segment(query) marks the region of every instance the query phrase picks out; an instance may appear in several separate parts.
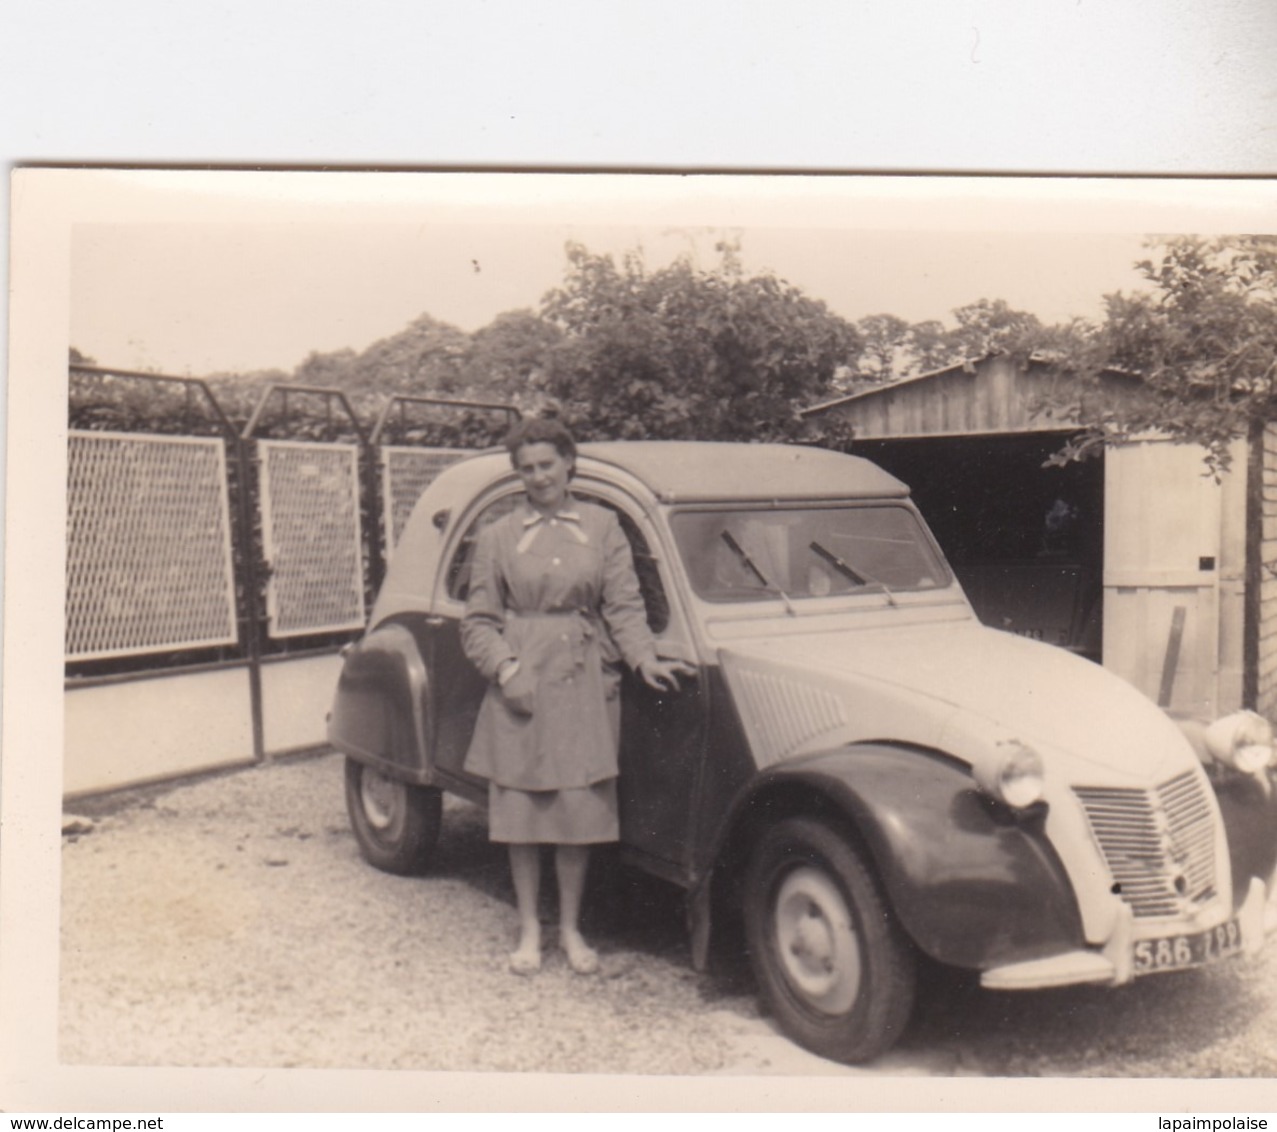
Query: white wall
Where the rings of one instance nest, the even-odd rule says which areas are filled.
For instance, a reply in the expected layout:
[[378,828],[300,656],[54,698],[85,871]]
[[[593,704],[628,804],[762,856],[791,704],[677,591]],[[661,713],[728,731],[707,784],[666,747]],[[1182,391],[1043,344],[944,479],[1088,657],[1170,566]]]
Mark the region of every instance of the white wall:
[[184,773],[253,761],[252,722],[248,668],[234,668],[68,689],[65,694],[65,748],[63,793],[68,794],[107,790]]
[[342,658],[336,654],[266,663],[262,668],[263,714],[264,740],[267,755],[321,745],[326,742],[326,720],[342,665]]
[[[254,759],[249,669],[245,666],[173,675],[153,676],[86,687],[70,687],[64,692],[65,737],[63,794],[105,791],[205,770],[253,763]],[[263,728],[266,756],[322,745],[326,742],[326,720],[342,659],[332,654],[266,663],[262,668]]]

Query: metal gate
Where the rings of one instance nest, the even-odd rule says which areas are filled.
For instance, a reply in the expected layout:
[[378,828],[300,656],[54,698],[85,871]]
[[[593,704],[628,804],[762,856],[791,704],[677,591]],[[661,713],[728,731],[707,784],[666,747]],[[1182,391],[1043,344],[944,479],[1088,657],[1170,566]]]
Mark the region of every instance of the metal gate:
[[369,446],[376,455],[381,497],[381,529],[382,551],[380,567],[388,564],[415,505],[426,488],[446,467],[483,447],[496,443],[506,428],[520,419],[519,410],[507,404],[400,394],[393,397],[383,406],[369,437]]
[[66,625],[65,653],[68,661],[95,660],[136,654],[235,644],[238,639],[225,444],[221,438],[160,436],[72,430],[68,438]]
[[[379,446],[370,439],[341,390],[288,384],[267,387],[242,429],[236,428],[202,380],[72,365],[74,419],[68,446],[64,791],[71,794],[115,788],[324,745],[326,714],[342,662],[338,650],[366,625],[368,599],[419,495],[444,467],[494,439],[497,430],[476,427],[471,415],[496,411],[517,420],[518,411],[504,406],[403,397],[390,401],[401,414],[412,403],[463,411],[461,425],[433,425],[452,446]],[[405,440],[424,439],[409,427]],[[318,397],[319,411],[304,411]]]
[[263,547],[268,573],[266,596],[269,635],[276,639],[362,628],[366,617],[363,564],[363,538],[360,515],[359,449],[357,445],[259,439],[258,448]]
[[395,548],[417,501],[424,491],[443,469],[464,457],[468,453],[454,449],[425,447],[417,448],[390,446],[380,449],[382,491],[383,527],[385,534],[385,557],[387,564],[392,559]]

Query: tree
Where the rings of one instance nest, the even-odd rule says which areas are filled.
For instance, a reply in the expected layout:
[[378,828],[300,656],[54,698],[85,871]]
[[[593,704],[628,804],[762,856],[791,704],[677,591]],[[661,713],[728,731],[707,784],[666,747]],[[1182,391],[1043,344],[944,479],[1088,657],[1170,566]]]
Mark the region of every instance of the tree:
[[769,274],[745,277],[733,246],[721,244],[719,265],[704,271],[685,259],[651,272],[636,251],[625,255],[619,265],[610,256],[593,254],[580,245],[569,245],[567,278],[543,300],[542,316],[560,331],[561,340],[550,353],[541,388],[561,403],[563,414],[583,438],[796,439],[805,431],[798,411],[829,394],[838,368],[856,362],[862,343],[855,327],[793,286]]
[[[1174,440],[1204,445],[1209,466],[1217,471],[1228,466],[1228,445],[1262,423],[1277,420],[1277,236],[1234,236],[1216,238],[1176,237],[1149,242],[1160,253],[1135,265],[1151,287],[1146,291],[1106,296],[1104,321],[1096,327],[1077,323],[1048,343],[1060,368],[1077,380],[1070,391],[1054,396],[1052,408],[1073,414],[1086,428],[1060,458],[1080,459],[1106,445],[1143,432],[1158,431]],[[1123,389],[1113,376],[1130,375]]]
[[291,381],[301,384],[347,388],[353,379],[358,356],[350,347],[326,353],[311,351],[307,356],[294,370]]
[[[208,375],[204,380],[227,416],[239,427],[246,423],[259,402],[265,390],[271,385],[290,383],[299,379],[278,367],[241,373],[221,372]],[[311,357],[320,357],[312,353]]]
[[855,325],[863,341],[863,348],[858,366],[854,372],[855,383],[883,383],[900,376],[904,372],[905,358],[909,349],[910,324],[900,317],[883,313],[860,318]]
[[461,371],[462,386],[471,394],[522,400],[534,395],[544,379],[549,357],[561,342],[562,332],[557,326],[529,310],[519,310],[501,314],[471,335]]
[[863,318],[855,324],[865,343],[859,366],[850,376],[850,387],[880,383],[929,372],[994,354],[1027,354],[1047,330],[1033,314],[1012,308],[1003,300],[981,299],[953,310],[956,326],[947,327],[936,319],[913,324],[894,315],[878,314]]
[[349,388],[359,392],[454,395],[460,386],[462,370],[469,346],[469,336],[458,328],[423,313],[401,332],[373,343],[356,359]]
[[1032,346],[1045,329],[1039,319],[1031,313],[1013,309],[1003,300],[981,299],[956,309],[953,313],[958,326],[944,335],[943,342],[951,354],[946,364],[984,357],[991,354],[1017,354]]
[[909,373],[928,373],[945,367],[961,360],[951,338],[951,333],[938,320],[929,320],[911,325],[904,345],[909,359]]

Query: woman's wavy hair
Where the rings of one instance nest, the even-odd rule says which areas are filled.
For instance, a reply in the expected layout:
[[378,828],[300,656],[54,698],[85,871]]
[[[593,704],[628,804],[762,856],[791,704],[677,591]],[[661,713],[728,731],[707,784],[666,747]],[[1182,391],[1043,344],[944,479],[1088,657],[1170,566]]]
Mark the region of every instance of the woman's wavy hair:
[[559,420],[543,418],[527,418],[514,425],[504,439],[504,445],[509,453],[512,466],[518,467],[517,458],[520,448],[531,444],[548,443],[554,446],[560,457],[575,463],[577,452],[574,440],[568,429]]

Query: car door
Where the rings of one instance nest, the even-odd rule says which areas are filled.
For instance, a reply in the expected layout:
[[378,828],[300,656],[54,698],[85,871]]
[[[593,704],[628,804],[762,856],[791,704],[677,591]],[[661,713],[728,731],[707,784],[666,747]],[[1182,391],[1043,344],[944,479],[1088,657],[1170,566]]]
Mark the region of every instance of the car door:
[[656,528],[628,500],[578,493],[615,511],[631,546],[650,625],[661,657],[682,660],[697,668],[697,676],[680,678],[678,691],[657,692],[626,667],[623,676],[619,790],[622,848],[632,862],[680,884],[690,877],[694,805],[706,744],[708,716],[708,686],[697,666],[684,612],[674,586],[669,560],[662,555]]
[[523,496],[513,485],[483,505],[473,516],[463,520],[460,536],[447,551],[436,587],[431,623],[431,647],[428,716],[433,766],[438,773],[460,785],[461,792],[476,798],[486,792],[486,780],[462,770],[487,682],[465,655],[460,641],[460,624],[468,594],[476,542],[482,529],[509,513]]

